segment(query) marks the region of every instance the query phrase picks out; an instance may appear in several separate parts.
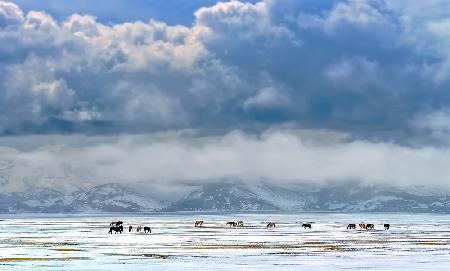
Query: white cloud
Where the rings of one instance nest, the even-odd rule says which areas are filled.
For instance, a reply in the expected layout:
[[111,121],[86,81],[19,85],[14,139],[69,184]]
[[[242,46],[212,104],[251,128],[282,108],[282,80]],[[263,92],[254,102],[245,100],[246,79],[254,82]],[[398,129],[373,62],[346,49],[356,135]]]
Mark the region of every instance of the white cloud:
[[73,122],[86,122],[93,121],[101,119],[101,114],[98,112],[94,110],[84,109],[80,109],[82,110],[65,111],[62,116],[61,119]]
[[387,26],[391,23],[387,17],[373,5],[377,1],[365,0],[350,0],[337,2],[332,9],[324,14],[310,14],[300,13],[298,17],[298,25],[303,28],[316,27],[321,28],[328,33],[334,33],[340,26],[351,26],[363,28],[377,28],[384,25]]
[[31,11],[26,15],[25,21],[23,25],[24,28],[29,31],[46,31],[50,32],[46,34],[49,34],[54,31],[58,27],[56,23],[51,16],[43,12]]
[[4,1],[0,2],[0,27],[5,27],[9,25],[11,25],[20,24],[24,19],[23,13],[21,9],[16,5],[14,3],[6,2],[2,2]]
[[229,2],[219,2],[212,7],[201,8],[195,13],[196,23],[200,26],[211,28],[213,32],[209,32],[212,34],[232,31],[238,29],[241,31],[246,32],[250,35],[260,32],[265,32],[270,30],[264,27],[271,27],[267,11],[266,3],[261,2],[256,4],[244,3],[237,1],[231,1]]
[[378,25],[388,23],[384,16],[376,9],[370,4],[375,1],[365,0],[353,0],[346,2],[341,2],[337,3],[326,19],[325,24],[325,29],[332,30],[340,24],[344,24],[346,23],[363,27],[366,27],[370,25]]
[[425,135],[423,136],[428,143],[433,143],[439,146],[446,146],[450,145],[450,108],[441,108],[443,109],[433,111],[423,112],[418,114],[413,117],[410,123],[411,127]]
[[348,90],[358,92],[367,92],[368,88],[372,89],[376,86],[379,89],[383,89],[379,65],[362,57],[355,56],[350,58],[344,59],[332,65],[327,69],[325,70],[324,75],[329,81],[337,86],[341,90]]
[[326,145],[313,139],[320,133],[300,133],[290,130],[272,130],[257,136],[236,132],[217,137],[200,137],[178,136],[161,138],[154,135],[128,136],[114,137],[84,146],[56,145],[57,141],[33,150],[21,150],[3,147],[0,152],[0,162],[14,165],[0,171],[1,175],[10,181],[4,189],[19,189],[23,186],[30,185],[66,187],[88,186],[101,183],[114,182],[128,183],[154,180],[164,184],[188,181],[201,183],[224,178],[236,178],[248,181],[263,179],[278,183],[287,182],[310,182],[323,183],[329,181],[344,181],[355,180],[367,183],[398,185],[419,185],[449,188],[450,169],[447,165],[450,161],[450,153],[448,149],[426,147],[420,148],[411,148],[389,143],[376,143],[359,140],[347,142],[332,140],[336,135],[331,132],[327,132],[331,138]]
[[422,128],[426,129],[430,129],[434,131],[438,131],[443,132],[450,133],[450,110],[448,109],[444,109],[442,110],[436,111],[426,114],[422,114],[417,116],[413,121],[416,126]]
[[289,101],[285,94],[274,87],[268,87],[259,90],[256,94],[252,96],[245,100],[243,105],[244,109],[248,110],[252,108],[273,108],[282,107],[288,105]]
[[449,79],[450,63],[450,54],[448,49],[450,45],[450,39],[448,33],[450,29],[449,17],[450,1],[440,0],[418,1],[392,0],[385,0],[386,7],[390,10],[397,16],[398,20],[402,25],[402,31],[399,35],[399,39],[404,43],[411,44],[420,54],[428,56],[435,59],[434,63],[425,66],[423,71],[426,76],[431,76],[436,83],[441,83],[445,82]]
[[[152,20],[146,22],[136,21],[115,24],[98,21],[94,16],[74,14],[66,19],[57,20],[44,12],[31,11],[24,15],[20,8],[9,2],[1,2],[0,20],[6,26],[0,28],[0,133],[41,133],[64,132],[67,126],[80,133],[146,132],[161,129],[192,128],[228,131],[237,127],[260,125],[268,129],[272,124],[295,123],[325,128],[330,127],[351,130],[357,126],[371,127],[373,131],[406,126],[412,116],[434,106],[435,95],[445,96],[447,90],[446,83],[447,49],[450,45],[445,36],[447,25],[445,9],[438,11],[437,4],[421,4],[426,14],[420,15],[420,4],[394,4],[389,1],[350,0],[326,4],[290,2],[293,11],[288,14],[280,13],[279,5],[288,5],[281,1],[263,1],[252,4],[238,1],[220,2],[210,7],[204,7],[195,12],[193,24],[189,26],[172,25]],[[294,19],[304,17],[307,27],[298,27]],[[429,84],[438,78],[440,85]],[[280,113],[272,119],[269,114]],[[428,91],[428,86],[437,92]]]

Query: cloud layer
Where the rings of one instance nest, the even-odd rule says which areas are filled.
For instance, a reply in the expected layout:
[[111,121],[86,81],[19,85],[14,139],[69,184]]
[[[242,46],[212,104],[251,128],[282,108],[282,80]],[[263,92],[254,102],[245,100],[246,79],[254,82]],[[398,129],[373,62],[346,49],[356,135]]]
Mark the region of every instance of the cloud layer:
[[231,1],[197,9],[191,26],[169,25],[161,21],[133,21],[115,24],[100,22],[93,16],[74,14],[62,21],[42,11],[25,12],[13,2],[0,2],[0,134],[67,133],[88,133],[99,134],[144,132],[185,128],[228,131],[244,127],[270,128],[273,124],[294,123],[301,126],[344,130],[357,133],[368,129],[374,134],[381,130],[406,131],[413,116],[446,109],[449,105],[449,67],[448,14],[441,7],[442,1],[430,1],[425,4],[383,0],[319,1],[281,1],[268,0],[254,3]]
[[[123,136],[105,141],[104,138],[93,139],[88,145],[85,138],[72,138],[72,142],[59,145],[52,144],[26,150],[3,147],[0,153],[0,170],[4,190],[18,190],[31,186],[41,186],[69,190],[80,187],[88,187],[95,184],[110,183],[156,182],[163,185],[185,183],[198,184],[225,179],[235,179],[249,181],[266,181],[280,183],[317,183],[358,181],[368,184],[383,184],[393,186],[423,185],[430,187],[450,188],[448,181],[450,177],[450,151],[437,148],[410,148],[388,143],[376,143],[360,140],[347,142],[347,135],[326,131],[275,130],[268,131],[257,137],[239,132],[234,132],[218,137],[198,137],[186,134],[170,134],[146,136]],[[77,142],[84,142],[84,146],[76,145]],[[24,137],[24,141],[33,139]]]
[[[287,182],[361,181],[370,183],[413,184],[448,187],[450,154],[448,150],[450,143],[450,7],[446,0],[415,1],[367,0],[285,1],[264,0],[249,2],[232,1],[212,3],[186,15],[193,18],[191,24],[178,25],[155,19],[107,21],[95,18],[95,14],[73,14],[65,18],[42,11],[23,9],[15,3],[0,1],[0,140],[0,174],[2,186],[12,190],[29,185],[72,186],[110,182],[185,181],[200,182],[225,178]],[[300,130],[286,130],[279,127],[293,127]]]

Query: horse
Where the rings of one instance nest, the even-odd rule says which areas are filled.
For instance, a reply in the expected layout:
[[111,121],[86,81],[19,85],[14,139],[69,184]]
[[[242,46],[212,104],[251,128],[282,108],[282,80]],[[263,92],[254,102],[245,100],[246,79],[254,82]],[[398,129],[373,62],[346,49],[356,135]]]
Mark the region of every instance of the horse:
[[243,227],[244,225],[243,221],[237,221],[236,224],[238,227]]
[[140,232],[142,230],[142,226],[141,225],[137,226],[136,231],[136,232]]
[[374,224],[366,224],[366,230],[373,230],[374,228]]
[[269,222],[266,227],[266,228],[270,229],[268,228],[275,228],[276,226],[274,222]]
[[197,221],[195,221],[195,227],[202,227],[202,226],[204,222],[205,221],[199,220]]
[[302,224],[302,226],[305,230],[307,228],[311,229],[312,227],[310,223],[306,223]]
[[144,228],[144,233],[151,233],[151,228],[146,226]]
[[384,224],[384,228],[385,230],[389,230],[390,226],[390,224]]
[[237,225],[237,223],[233,221],[229,221],[231,222],[226,222],[226,226],[227,225],[231,227],[236,227]]
[[111,226],[109,232],[107,233],[112,234],[113,230],[116,235],[118,232],[121,233],[123,232],[123,226]]
[[110,223],[110,226],[119,226],[123,224],[123,221],[114,221]]
[[366,229],[366,225],[364,223],[360,223],[359,226],[360,229]]
[[130,224],[129,228],[129,232],[133,231],[132,230],[132,226]]
[[356,229],[356,224],[348,224],[347,229]]

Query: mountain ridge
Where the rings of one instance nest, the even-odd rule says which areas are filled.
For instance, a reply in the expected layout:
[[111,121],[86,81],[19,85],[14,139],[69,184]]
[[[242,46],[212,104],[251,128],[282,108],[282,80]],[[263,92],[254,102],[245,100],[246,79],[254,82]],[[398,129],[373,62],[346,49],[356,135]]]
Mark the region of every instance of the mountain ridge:
[[180,211],[211,211],[215,212],[250,211],[318,211],[341,212],[413,212],[450,213],[450,194],[443,192],[424,192],[397,188],[377,186],[368,186],[352,183],[320,185],[305,184],[277,185],[266,182],[219,181],[201,185],[195,185],[185,195],[178,199],[158,199],[152,196],[141,193],[139,189],[132,189],[128,186],[113,183],[100,185],[66,194],[51,188],[31,188],[22,192],[0,193],[0,213],[78,213],[101,212],[138,212],[161,211],[167,212]]

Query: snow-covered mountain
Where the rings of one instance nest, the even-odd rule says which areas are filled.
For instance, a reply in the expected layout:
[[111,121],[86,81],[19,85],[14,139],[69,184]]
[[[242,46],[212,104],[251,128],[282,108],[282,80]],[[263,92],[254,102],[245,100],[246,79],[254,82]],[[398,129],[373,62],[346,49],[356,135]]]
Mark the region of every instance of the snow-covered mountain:
[[336,185],[323,187],[312,194],[317,199],[316,204],[313,209],[335,211],[363,211],[386,212],[427,212],[450,213],[450,194],[445,192],[437,191],[433,192],[427,191],[422,191],[415,189],[401,189],[392,187],[364,186],[354,184]]
[[116,184],[107,184],[93,187],[87,190],[81,190],[71,194],[67,195],[55,190],[46,188],[34,189],[29,189],[25,191],[12,193],[0,194],[0,212],[10,212],[17,213],[22,212],[45,213],[67,213],[90,212],[134,212],[159,210],[165,207],[164,202],[144,196],[129,188]]
[[86,191],[79,191],[73,195],[72,204],[78,206],[77,210],[88,211],[122,212],[152,211],[161,209],[164,205],[159,201],[155,199],[143,196],[134,190],[124,186],[116,184],[107,184],[105,185],[100,185]]
[[241,183],[225,182],[227,183],[217,183],[201,186],[182,199],[173,203],[167,210],[171,211],[184,210],[182,211],[205,210],[224,211],[247,210],[276,210],[278,207],[265,199],[260,195],[251,190],[250,187]]
[[12,212],[69,212],[73,211],[73,206],[68,202],[68,198],[62,193],[58,191],[52,189],[46,188],[33,188],[19,193],[17,192],[9,195],[11,205],[7,206],[9,211]]
[[193,185],[181,199],[158,199],[143,193],[137,188],[115,184],[108,184],[96,186],[86,190],[79,190],[71,194],[67,194],[48,188],[35,188],[26,190],[22,192],[0,193],[0,213],[39,212],[66,213],[91,212],[134,212],[157,211],[247,211],[267,210],[290,211],[296,210],[303,211],[371,212],[423,212],[450,213],[450,194],[443,192],[431,192],[418,189],[405,189],[359,185],[355,183],[319,185],[306,184],[288,185],[276,185],[266,182],[256,182],[223,181],[201,185]]
[[224,210],[228,211],[249,210],[279,210],[324,211],[357,212],[371,211],[376,212],[427,212],[450,213],[450,194],[434,192],[421,193],[420,191],[411,191],[392,188],[360,185],[353,183],[323,186],[306,184],[277,186],[266,183],[247,184],[232,182],[226,182],[221,184],[210,184],[204,185],[195,190],[181,200],[172,204],[167,210],[183,210],[187,211],[198,210]]

